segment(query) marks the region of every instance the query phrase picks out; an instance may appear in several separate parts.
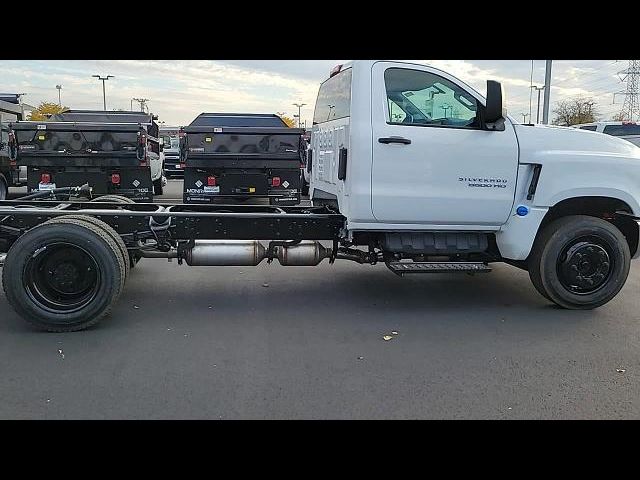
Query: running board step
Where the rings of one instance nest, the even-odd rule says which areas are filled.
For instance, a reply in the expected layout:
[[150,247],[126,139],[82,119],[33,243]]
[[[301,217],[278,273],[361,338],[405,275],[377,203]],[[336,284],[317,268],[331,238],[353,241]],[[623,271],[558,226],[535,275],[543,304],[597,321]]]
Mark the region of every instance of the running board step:
[[390,262],[386,265],[391,271],[400,276],[407,274],[428,273],[445,273],[449,272],[472,273],[486,273],[491,272],[491,268],[487,264],[480,262]]

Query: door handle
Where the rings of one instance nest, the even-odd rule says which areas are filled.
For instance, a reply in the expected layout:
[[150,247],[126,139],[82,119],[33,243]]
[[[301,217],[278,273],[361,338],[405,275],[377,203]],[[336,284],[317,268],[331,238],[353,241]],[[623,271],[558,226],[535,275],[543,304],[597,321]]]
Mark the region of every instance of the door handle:
[[393,137],[382,137],[378,139],[378,142],[384,144],[388,144],[395,143],[407,145],[411,144],[411,140],[403,137],[391,136]]

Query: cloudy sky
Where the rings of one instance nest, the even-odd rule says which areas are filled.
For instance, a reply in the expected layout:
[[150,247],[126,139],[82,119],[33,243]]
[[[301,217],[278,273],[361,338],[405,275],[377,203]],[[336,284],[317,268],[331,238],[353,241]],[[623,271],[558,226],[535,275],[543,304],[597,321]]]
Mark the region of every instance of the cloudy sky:
[[[102,109],[102,83],[90,75],[115,75],[106,84],[108,109],[129,109],[132,97],[149,98],[148,107],[169,125],[184,125],[190,123],[196,115],[204,111],[273,113],[284,112],[290,116],[298,111],[291,103],[306,103],[302,110],[302,119],[310,122],[319,83],[326,79],[331,68],[345,60],[142,61],[138,60],[106,61],[0,61],[0,92],[25,93],[24,102],[34,106],[44,101],[58,102],[57,83],[62,85],[62,101],[65,106],[81,109]],[[552,107],[559,100],[579,95],[592,97],[603,119],[607,119],[620,110],[623,96],[616,96],[616,104],[612,104],[613,93],[625,89],[617,73],[628,66],[624,60],[573,61],[554,61],[551,94]],[[480,60],[418,60],[449,72],[483,92],[487,78],[501,81],[506,92],[508,111],[519,121],[523,121],[522,113],[529,113],[531,60],[494,61]],[[535,60],[532,83],[540,86],[544,84],[544,60]],[[533,92],[533,120],[536,116],[537,95]]]

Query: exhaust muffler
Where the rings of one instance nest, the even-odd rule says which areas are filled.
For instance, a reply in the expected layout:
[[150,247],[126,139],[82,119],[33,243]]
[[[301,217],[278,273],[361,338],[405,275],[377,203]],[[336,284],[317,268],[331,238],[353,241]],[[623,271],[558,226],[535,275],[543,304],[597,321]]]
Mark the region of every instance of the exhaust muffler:
[[267,255],[267,251],[263,245],[257,241],[233,240],[195,240],[195,246],[185,252],[185,259],[188,265],[193,266],[257,266]]
[[284,266],[317,266],[322,260],[331,256],[331,249],[323,246],[320,242],[312,241],[303,241],[297,244],[289,246],[279,246],[275,247],[276,251],[276,256],[280,264]]
[[266,258],[277,258],[280,264],[284,266],[317,266],[323,259],[331,257],[332,250],[315,241],[304,241],[291,245],[278,245],[268,249],[258,241],[234,240],[196,240],[194,246],[184,252],[184,259],[189,266],[256,266]]

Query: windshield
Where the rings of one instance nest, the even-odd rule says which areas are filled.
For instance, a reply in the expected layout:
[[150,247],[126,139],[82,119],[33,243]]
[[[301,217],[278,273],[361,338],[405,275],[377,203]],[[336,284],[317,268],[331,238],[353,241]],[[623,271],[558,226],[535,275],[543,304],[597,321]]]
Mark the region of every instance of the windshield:
[[163,136],[163,144],[165,148],[170,149],[178,149],[179,147],[179,138],[177,137],[167,136]]

